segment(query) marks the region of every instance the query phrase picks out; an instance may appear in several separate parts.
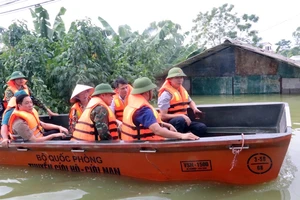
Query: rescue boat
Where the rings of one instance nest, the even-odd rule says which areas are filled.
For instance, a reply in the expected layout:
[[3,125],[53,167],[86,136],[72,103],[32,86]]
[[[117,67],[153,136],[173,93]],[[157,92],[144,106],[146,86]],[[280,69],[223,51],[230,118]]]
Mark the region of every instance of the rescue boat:
[[[192,120],[198,120],[205,123],[208,128],[208,137],[203,137],[196,141],[175,140],[171,139],[160,141],[136,141],[132,142],[116,141],[83,142],[73,141],[49,141],[41,143],[23,142],[14,141],[6,148],[0,148],[0,165],[25,166],[36,168],[52,169],[71,172],[88,172],[102,174],[110,174],[154,181],[210,181],[242,185],[263,183],[276,179],[278,175],[288,149],[292,133],[289,107],[287,103],[278,102],[270,102],[266,103],[224,104],[201,105],[197,107],[206,114],[198,119],[189,111],[190,116]],[[40,117],[44,121],[68,127],[68,115],[61,115],[50,119],[46,116]]]

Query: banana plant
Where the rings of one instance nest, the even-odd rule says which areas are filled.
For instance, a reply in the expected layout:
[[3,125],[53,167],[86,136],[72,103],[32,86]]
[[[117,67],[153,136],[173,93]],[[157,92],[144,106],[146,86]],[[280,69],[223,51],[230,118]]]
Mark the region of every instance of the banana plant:
[[31,14],[34,19],[33,24],[34,22],[35,33],[40,37],[48,38],[50,41],[57,40],[61,40],[65,35],[65,25],[63,19],[62,21],[62,16],[65,14],[66,10],[64,7],[61,8],[54,21],[53,27],[51,29],[51,24],[49,21],[49,16],[48,11],[41,6],[37,5],[34,10],[30,8]]

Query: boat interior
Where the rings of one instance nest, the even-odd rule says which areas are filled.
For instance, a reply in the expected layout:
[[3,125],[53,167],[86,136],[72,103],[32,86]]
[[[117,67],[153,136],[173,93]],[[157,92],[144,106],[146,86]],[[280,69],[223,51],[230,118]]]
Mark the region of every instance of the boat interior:
[[[188,110],[188,114],[192,121],[199,121],[205,123],[207,127],[207,131],[209,136],[224,136],[228,135],[253,134],[276,133],[283,133],[287,131],[288,125],[290,118],[289,113],[288,104],[280,102],[278,103],[274,102],[268,103],[256,103],[234,104],[222,104],[200,105],[197,107],[204,113],[200,116],[195,116],[190,108]],[[58,124],[68,128],[68,114],[61,114],[60,116],[52,117],[50,120],[48,116],[42,116],[40,120],[50,123]]]

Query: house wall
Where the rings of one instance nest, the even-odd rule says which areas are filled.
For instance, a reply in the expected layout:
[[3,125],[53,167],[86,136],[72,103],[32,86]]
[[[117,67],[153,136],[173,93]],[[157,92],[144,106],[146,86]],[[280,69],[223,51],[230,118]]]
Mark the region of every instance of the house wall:
[[254,75],[276,75],[278,70],[278,62],[273,59],[270,58],[259,54],[248,51],[244,49],[239,48],[235,48],[235,54],[236,64],[235,75],[243,76]]
[[300,68],[295,67],[283,62],[237,47],[232,46],[203,58],[188,66],[182,68],[187,75],[188,76],[186,81],[184,81],[189,83],[184,87],[193,95],[213,95],[226,94],[230,95],[239,94],[255,94],[278,93],[300,93]]

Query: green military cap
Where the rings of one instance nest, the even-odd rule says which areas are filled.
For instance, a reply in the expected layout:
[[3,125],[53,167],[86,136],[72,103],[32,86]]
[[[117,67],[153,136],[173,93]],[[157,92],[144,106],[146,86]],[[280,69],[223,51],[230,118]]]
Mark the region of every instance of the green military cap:
[[132,94],[140,94],[151,90],[157,87],[156,85],[152,83],[152,82],[149,78],[145,77],[141,77],[143,78],[139,78],[134,81],[133,85],[133,89],[131,93]]
[[101,83],[103,84],[100,84],[96,86],[94,91],[92,95],[90,96],[94,96],[96,95],[108,93],[115,94],[115,93],[112,88],[109,84]]
[[175,67],[173,68],[171,68],[168,73],[167,79],[175,77],[185,77],[186,75],[182,70],[181,68]]
[[13,80],[21,78],[27,79],[22,72],[18,71],[14,71],[11,75],[9,80]]

